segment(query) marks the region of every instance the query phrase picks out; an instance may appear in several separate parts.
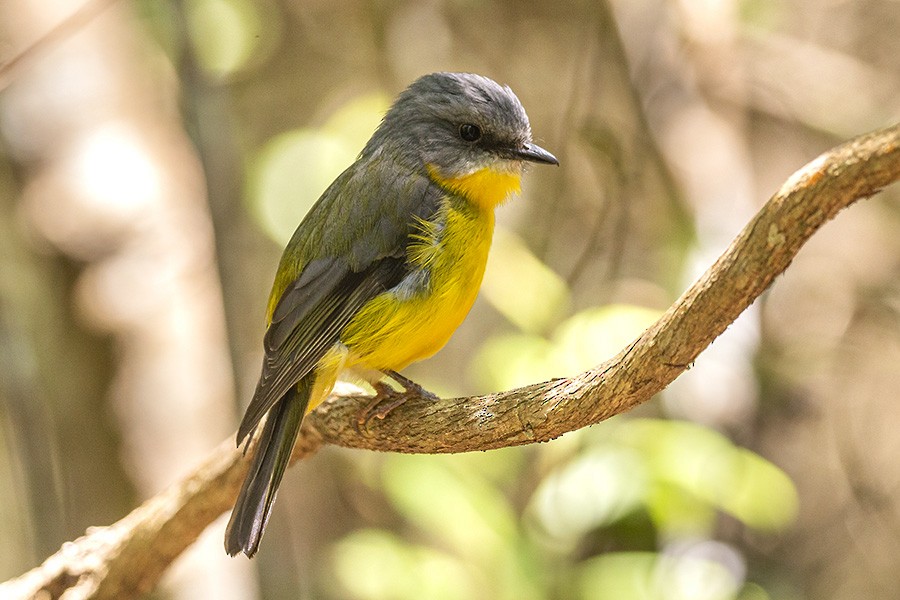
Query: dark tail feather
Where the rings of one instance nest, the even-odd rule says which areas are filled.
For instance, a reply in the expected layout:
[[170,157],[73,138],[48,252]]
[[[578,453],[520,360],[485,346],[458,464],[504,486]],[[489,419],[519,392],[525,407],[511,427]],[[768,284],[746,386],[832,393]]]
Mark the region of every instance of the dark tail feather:
[[242,551],[249,557],[253,557],[257,551],[268,520],[273,502],[287,465],[304,415],[309,402],[312,377],[307,377],[295,386],[270,410],[248,472],[241,489],[225,533],[225,550],[231,557]]

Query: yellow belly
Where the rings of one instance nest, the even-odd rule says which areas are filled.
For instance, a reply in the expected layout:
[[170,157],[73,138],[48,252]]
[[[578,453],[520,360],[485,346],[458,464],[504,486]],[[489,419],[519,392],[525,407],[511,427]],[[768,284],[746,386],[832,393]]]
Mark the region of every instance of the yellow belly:
[[420,287],[410,290],[386,292],[367,303],[342,332],[341,339],[350,352],[346,368],[358,364],[371,369],[399,371],[411,363],[431,356],[443,347],[468,313],[476,298],[483,276],[494,226],[493,210],[458,202],[446,205],[446,220],[437,238],[425,223],[421,243],[410,250],[410,260],[427,274]]

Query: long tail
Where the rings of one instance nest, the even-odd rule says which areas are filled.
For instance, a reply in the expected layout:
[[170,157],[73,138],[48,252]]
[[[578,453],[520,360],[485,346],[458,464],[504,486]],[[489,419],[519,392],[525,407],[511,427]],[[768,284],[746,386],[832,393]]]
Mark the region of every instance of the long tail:
[[257,551],[268,520],[275,497],[286,468],[304,415],[308,407],[313,377],[306,377],[287,393],[270,411],[264,424],[260,439],[228,524],[225,536],[225,550],[231,557],[242,551],[249,557],[253,557]]

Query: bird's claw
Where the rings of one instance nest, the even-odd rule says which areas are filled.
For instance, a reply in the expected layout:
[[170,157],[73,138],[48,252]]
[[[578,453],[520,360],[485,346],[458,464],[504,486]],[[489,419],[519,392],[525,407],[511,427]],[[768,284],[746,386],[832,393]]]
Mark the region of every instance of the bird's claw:
[[409,379],[391,371],[388,376],[402,385],[405,389],[401,392],[381,381],[372,384],[376,394],[373,398],[357,415],[357,430],[366,429],[370,421],[374,418],[382,420],[392,411],[412,398],[419,397],[434,401],[440,400],[438,396]]
[[418,396],[432,401],[436,401],[440,399],[437,395],[427,390],[419,384],[395,371],[387,371],[386,375],[404,387],[405,392],[409,397]]

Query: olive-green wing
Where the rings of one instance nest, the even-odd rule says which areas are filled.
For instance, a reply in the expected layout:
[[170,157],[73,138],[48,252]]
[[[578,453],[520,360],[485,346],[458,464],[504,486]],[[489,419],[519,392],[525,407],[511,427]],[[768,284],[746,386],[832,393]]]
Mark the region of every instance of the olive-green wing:
[[396,255],[404,250],[408,236],[418,220],[431,219],[438,211],[445,191],[432,181],[425,172],[414,172],[398,167],[383,158],[355,164],[335,180],[313,207],[298,227],[287,247],[282,262],[297,270],[293,277],[299,276],[299,271],[315,258],[330,256],[345,257],[353,271],[362,271],[382,257]]
[[329,349],[338,342],[340,332],[366,302],[398,283],[405,273],[405,258],[387,257],[378,261],[363,272],[353,272],[342,259],[319,259],[311,263],[296,282],[284,293],[273,314],[273,318],[264,338],[265,357],[260,378],[254,395],[239,428],[237,438],[239,443],[254,429],[267,411],[307,374],[312,370]]
[[399,283],[406,274],[406,246],[418,220],[432,217],[438,210],[444,192],[423,175],[404,173],[358,164],[343,174],[323,195],[300,225],[285,252],[280,269],[302,264],[300,272],[281,290],[273,290],[280,296],[271,316],[271,322],[264,338],[265,356],[259,382],[239,428],[237,438],[239,444],[256,427],[267,411],[307,374],[339,339],[340,332],[367,301]]

